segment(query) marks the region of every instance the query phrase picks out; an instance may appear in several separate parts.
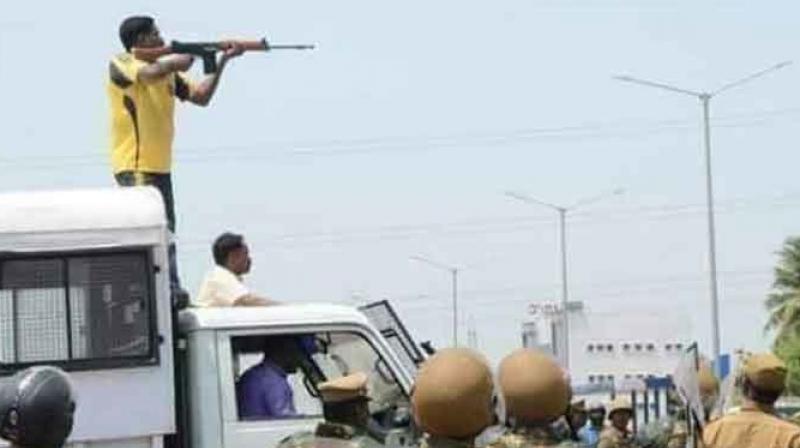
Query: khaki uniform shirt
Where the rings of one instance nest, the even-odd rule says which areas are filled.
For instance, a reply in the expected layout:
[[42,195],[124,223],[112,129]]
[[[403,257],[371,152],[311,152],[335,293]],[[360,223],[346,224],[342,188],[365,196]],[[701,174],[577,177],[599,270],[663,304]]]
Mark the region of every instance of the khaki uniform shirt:
[[703,441],[706,447],[711,448],[800,448],[800,427],[754,407],[743,407],[740,411],[734,414],[727,415],[707,425],[703,431]]
[[632,435],[628,432],[621,431],[613,426],[609,426],[601,432],[597,448],[634,448],[638,446],[633,439]]
[[314,433],[306,432],[295,434],[284,439],[276,446],[279,448],[384,448],[379,442],[367,435],[364,431],[348,425],[323,422],[318,425]]
[[511,430],[489,445],[489,448],[528,448],[551,447],[578,447],[580,445],[570,440],[563,441],[556,435],[555,431],[548,427],[518,427]]

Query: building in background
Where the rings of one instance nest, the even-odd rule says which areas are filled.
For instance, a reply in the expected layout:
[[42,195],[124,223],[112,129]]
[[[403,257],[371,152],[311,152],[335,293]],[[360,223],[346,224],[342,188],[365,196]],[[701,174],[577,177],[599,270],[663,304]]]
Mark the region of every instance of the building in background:
[[[655,305],[650,307],[629,307],[613,310],[594,310],[583,306],[582,302],[572,302],[568,304],[569,332],[569,360],[571,381],[577,394],[583,391],[609,392],[630,389],[632,384],[641,383],[648,378],[670,377],[674,371],[680,356],[692,342],[692,326],[688,315],[672,307]],[[552,354],[563,366],[566,353],[564,343],[564,314],[559,303],[534,303],[529,306],[528,317],[522,326],[522,346],[541,349]]]

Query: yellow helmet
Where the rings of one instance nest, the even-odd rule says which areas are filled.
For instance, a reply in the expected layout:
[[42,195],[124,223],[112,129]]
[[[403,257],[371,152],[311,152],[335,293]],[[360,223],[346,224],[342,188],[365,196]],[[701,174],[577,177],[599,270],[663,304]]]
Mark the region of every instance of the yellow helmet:
[[527,422],[549,422],[564,414],[570,399],[570,388],[563,371],[551,357],[544,353],[528,349],[520,349],[505,357],[500,364],[499,373],[499,385],[504,399],[507,412],[510,417]]
[[466,349],[445,349],[438,352],[422,364],[416,378],[412,399],[415,418],[419,426],[428,434],[452,438],[465,438],[474,437],[493,422],[492,402],[493,384],[491,372],[484,358],[476,352]]

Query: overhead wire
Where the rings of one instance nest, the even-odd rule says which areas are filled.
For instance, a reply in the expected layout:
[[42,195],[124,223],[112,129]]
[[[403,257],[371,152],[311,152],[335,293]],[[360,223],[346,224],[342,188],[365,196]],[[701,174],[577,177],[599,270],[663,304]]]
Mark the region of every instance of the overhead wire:
[[[655,132],[669,132],[699,129],[698,125],[685,120],[665,120],[643,125],[632,125],[625,123],[585,124],[581,125],[522,129],[493,133],[472,133],[433,135],[418,137],[398,136],[356,139],[332,139],[306,142],[278,141],[241,144],[221,144],[210,146],[178,147],[175,151],[175,158],[182,163],[267,158],[327,157],[392,152],[415,152],[451,148],[462,148],[486,145],[505,146],[538,140],[554,139],[579,140],[583,139],[648,136]],[[54,154],[19,157],[0,157],[0,165],[9,165],[17,169],[56,169],[70,167],[107,165],[107,151],[94,151],[86,154]],[[800,108],[787,108],[748,114],[733,115],[715,120],[713,126],[738,128],[760,126],[770,123],[764,119],[800,113]]]
[[[589,293],[572,295],[586,297],[583,302],[587,304],[609,302],[618,302],[641,303],[649,295],[661,296],[670,293],[670,302],[676,304],[684,304],[693,298],[685,296],[687,291],[705,292],[705,279],[698,279],[687,284],[656,283],[646,288],[622,288],[593,291]],[[522,305],[540,301],[530,295],[534,289],[516,288],[489,288],[476,291],[466,290],[459,292],[459,303],[463,308],[488,307],[518,303]],[[769,291],[769,280],[743,279],[741,280],[727,280],[721,283],[722,288],[721,303],[750,302],[756,294],[762,300]],[[451,310],[450,292],[442,291],[436,294],[423,295],[419,294],[396,295],[384,294],[380,297],[388,299],[405,309]],[[739,289],[733,292],[725,292],[725,287],[734,285]],[[753,287],[753,293],[746,293],[743,287]],[[732,299],[732,297],[744,297],[741,299]],[[557,301],[556,296],[550,301]]]
[[[262,235],[258,238],[264,241],[272,248],[287,247],[291,248],[300,245],[336,245],[352,243],[382,241],[402,241],[435,234],[438,238],[450,238],[481,234],[506,234],[530,231],[532,226],[543,225],[552,225],[555,221],[554,216],[541,216],[523,216],[496,218],[485,218],[435,223],[379,226],[366,228],[266,235]],[[690,216],[702,217],[706,212],[705,204],[677,204],[679,205],[646,206],[614,210],[592,211],[579,211],[569,215],[569,226],[625,221],[626,220],[645,221],[660,221]],[[764,199],[737,199],[717,202],[716,213],[720,215],[737,213],[749,210],[770,210],[791,208],[800,206],[800,195],[791,194]],[[197,247],[207,248],[212,236],[207,239],[193,237],[186,238],[179,241],[182,250]]]

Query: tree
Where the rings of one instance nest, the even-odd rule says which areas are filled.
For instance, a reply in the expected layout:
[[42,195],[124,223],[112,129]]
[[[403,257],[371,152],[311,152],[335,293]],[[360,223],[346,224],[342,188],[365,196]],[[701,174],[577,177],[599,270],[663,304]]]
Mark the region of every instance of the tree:
[[800,337],[795,335],[790,337],[785,337],[781,339],[776,339],[773,350],[776,355],[786,362],[788,373],[786,385],[788,393],[795,395],[800,395]]
[[772,291],[768,296],[765,304],[770,313],[766,328],[768,330],[775,330],[774,352],[786,362],[789,369],[789,377],[787,383],[789,392],[793,394],[800,394],[800,237],[791,237],[786,239],[779,254],[780,259],[774,271],[775,278],[772,287]]
[[779,253],[780,260],[774,271],[775,278],[772,287],[772,291],[765,302],[770,314],[766,329],[776,330],[776,340],[797,335],[800,328],[800,237],[790,237],[785,241],[782,249]]

